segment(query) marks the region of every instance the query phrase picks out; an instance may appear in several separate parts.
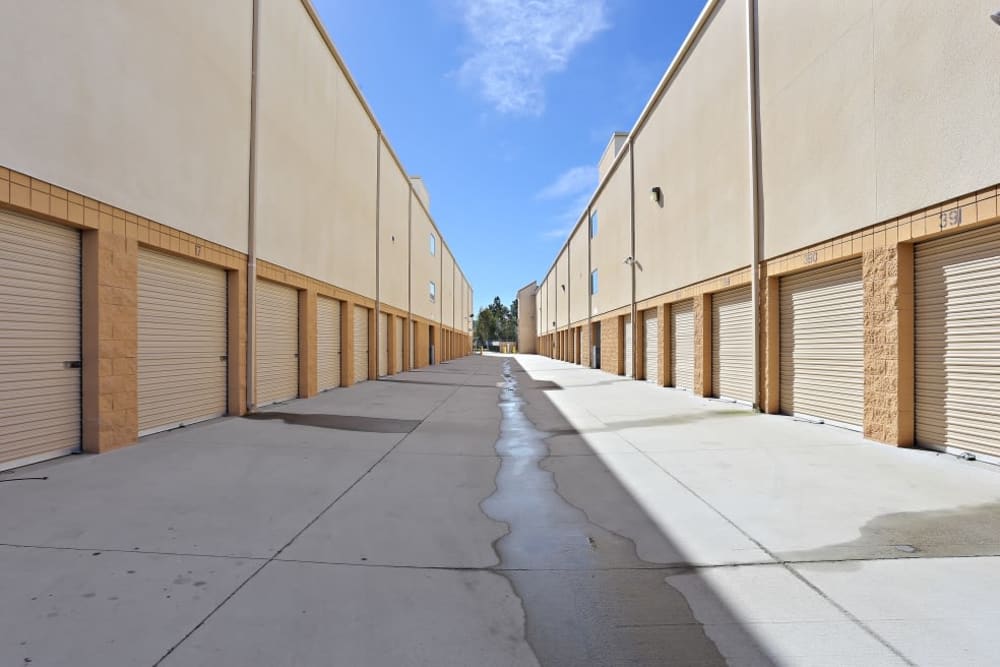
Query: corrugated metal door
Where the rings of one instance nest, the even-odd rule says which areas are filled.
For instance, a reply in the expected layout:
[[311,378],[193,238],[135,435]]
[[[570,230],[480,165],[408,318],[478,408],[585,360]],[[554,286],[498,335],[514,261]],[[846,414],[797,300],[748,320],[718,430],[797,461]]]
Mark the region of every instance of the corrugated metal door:
[[80,234],[74,229],[36,221],[0,212],[0,470],[75,451],[79,448],[81,416],[80,400],[81,360],[80,322]]
[[140,249],[138,256],[138,433],[143,435],[224,415],[227,408],[227,284],[225,270],[146,249]]
[[712,395],[748,402],[753,402],[753,309],[751,299],[751,288],[747,286],[712,295]]
[[354,379],[355,383],[369,380],[369,332],[368,309],[355,304],[353,325],[354,341],[353,357],[354,365]]
[[624,355],[625,353],[624,365],[625,377],[634,377],[634,355],[632,316],[627,314],[623,319],[624,323]]
[[414,369],[414,352],[415,354],[414,342],[415,322],[411,321],[409,329],[409,365],[410,369]]
[[379,313],[378,344],[378,373],[379,377],[388,375],[388,314],[384,313]]
[[693,390],[694,366],[694,321],[693,302],[689,300],[672,304],[670,309],[671,317],[671,386],[689,390]]
[[964,233],[917,245],[915,251],[915,433],[917,443],[927,446],[950,447],[1000,457],[1000,332],[1000,226]]
[[317,385],[320,391],[341,386],[341,304],[338,300],[318,295],[317,300]]
[[648,382],[657,383],[658,369],[658,350],[659,346],[658,335],[658,318],[656,309],[651,309],[644,312],[643,317],[645,377]]
[[256,377],[256,403],[260,406],[297,397],[298,393],[298,294],[296,289],[258,278],[256,293],[256,351],[255,355]]
[[397,373],[403,371],[403,347],[404,323],[402,318],[396,317],[393,322],[395,336],[394,359],[394,366]]
[[864,366],[864,330],[862,266],[859,258],[824,268],[784,277],[780,282],[780,400],[782,413],[815,417],[844,426],[860,428],[863,422]]

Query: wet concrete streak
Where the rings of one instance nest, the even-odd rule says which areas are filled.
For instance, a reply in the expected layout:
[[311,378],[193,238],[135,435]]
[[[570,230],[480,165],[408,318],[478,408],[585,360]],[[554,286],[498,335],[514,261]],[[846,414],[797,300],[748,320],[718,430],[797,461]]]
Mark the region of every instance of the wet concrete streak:
[[494,545],[501,562],[496,570],[508,579],[523,603],[527,638],[542,665],[622,664],[639,665],[723,665],[727,663],[715,644],[710,640],[682,594],[666,582],[663,569],[638,558],[634,542],[591,523],[584,512],[560,497],[553,474],[540,466],[549,454],[545,440],[550,434],[538,430],[524,414],[525,405],[509,362],[505,361],[499,406],[502,412],[501,431],[495,448],[502,462],[496,481],[497,491],[481,504],[486,515],[509,526],[509,532]]
[[325,414],[304,414],[280,412],[258,412],[244,415],[245,419],[262,420],[280,420],[287,424],[349,431],[391,434],[408,434],[420,425],[421,420],[393,419],[343,415]]

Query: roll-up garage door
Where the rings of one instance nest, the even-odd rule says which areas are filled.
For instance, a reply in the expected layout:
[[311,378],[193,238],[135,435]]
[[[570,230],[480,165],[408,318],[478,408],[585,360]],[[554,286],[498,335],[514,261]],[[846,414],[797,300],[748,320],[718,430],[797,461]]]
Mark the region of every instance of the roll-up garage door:
[[416,323],[411,321],[409,327],[409,368],[412,369],[414,368],[414,334]]
[[748,402],[753,402],[753,309],[751,299],[751,288],[747,286],[712,295],[712,395]]
[[780,285],[780,409],[787,414],[810,416],[853,428],[860,428],[863,422],[864,356],[863,290],[861,259],[856,259],[828,267],[781,278]]
[[369,380],[369,332],[368,309],[361,306],[354,306],[354,318],[353,322],[354,344],[353,354],[354,370],[354,379],[355,383]]
[[927,446],[950,447],[1000,457],[1000,333],[1000,227],[991,227],[983,230],[968,232],[917,245],[915,251],[915,433],[917,443]]
[[659,345],[658,336],[658,318],[656,309],[651,309],[644,312],[643,317],[645,377],[648,382],[657,383],[658,369],[658,349]]
[[378,344],[378,373],[379,377],[388,375],[388,314],[384,313],[379,313]]
[[634,355],[632,316],[628,315],[623,318],[624,322],[624,355],[625,353],[624,365],[625,377],[634,377]]
[[393,322],[395,336],[394,357],[394,368],[397,373],[403,371],[403,347],[404,323],[402,318],[396,317]]
[[261,406],[294,398],[298,395],[298,294],[296,289],[264,280],[258,280],[256,298],[256,403]]
[[75,229],[36,221],[0,212],[0,469],[21,465],[79,450],[81,413],[80,407],[81,357],[80,322],[80,235]]
[[327,297],[317,296],[317,385],[320,391],[341,386],[341,305],[340,301]]
[[227,412],[227,284],[225,270],[146,249],[139,249],[138,261],[138,428],[141,435],[220,416]]
[[671,315],[671,386],[693,390],[694,366],[694,321],[693,304],[690,300],[673,304],[670,309]]

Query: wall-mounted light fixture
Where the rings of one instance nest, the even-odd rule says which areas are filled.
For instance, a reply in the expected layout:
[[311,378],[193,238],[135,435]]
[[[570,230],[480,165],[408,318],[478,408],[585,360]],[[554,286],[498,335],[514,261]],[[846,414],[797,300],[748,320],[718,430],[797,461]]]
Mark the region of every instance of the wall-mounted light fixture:
[[566,286],[565,284],[561,284],[561,288],[564,292],[566,290]]
[[634,263],[634,258],[631,256],[627,256],[627,257],[623,259],[623,264],[625,264],[630,265]]
[[650,191],[650,201],[655,204],[659,205],[662,201],[662,189],[658,186],[653,186]]
[[994,23],[1000,25],[1000,10],[997,11],[990,16]]
[[555,327],[556,325],[556,321],[552,321],[552,326]]

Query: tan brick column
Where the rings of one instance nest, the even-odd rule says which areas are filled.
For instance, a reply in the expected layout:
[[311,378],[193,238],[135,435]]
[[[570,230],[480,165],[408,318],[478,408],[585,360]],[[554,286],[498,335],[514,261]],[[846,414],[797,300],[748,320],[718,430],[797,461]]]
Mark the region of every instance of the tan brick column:
[[620,374],[621,360],[620,344],[621,340],[620,334],[621,322],[621,317],[607,318],[601,321],[601,370],[615,374]]
[[588,323],[581,326],[581,365],[589,368],[591,365],[591,346],[590,342],[591,332],[591,324]]
[[657,306],[658,336],[659,343],[657,352],[658,358],[658,371],[657,382],[658,386],[667,386],[670,380],[670,365],[671,361],[670,352],[671,323],[670,318],[670,308],[669,304],[662,304]]
[[779,300],[780,280],[776,277],[766,276],[766,269],[762,269],[761,288],[761,344],[760,365],[761,400],[760,410],[769,414],[777,414],[780,409],[780,315]]
[[864,433],[866,437],[890,444],[908,446],[913,444],[914,419],[913,398],[914,385],[913,380],[913,252],[910,244],[866,251],[863,256],[865,345],[864,412]]
[[354,357],[353,353],[354,347],[354,302],[344,301],[341,304],[341,387],[351,387],[354,383]]
[[241,415],[245,413],[248,400],[246,389],[247,375],[246,361],[247,303],[247,278],[245,269],[227,271],[227,325],[228,329],[227,356],[228,415]]
[[401,318],[403,321],[403,342],[402,340],[403,350],[402,371],[406,371],[411,370],[410,357],[410,348],[411,346],[409,334],[412,320],[408,318]]
[[[366,309],[368,318],[369,344],[368,367],[368,379],[376,379],[379,377],[378,372],[378,359],[379,347],[384,345],[384,341],[377,335],[378,329],[378,315],[374,308]],[[374,344],[377,338],[379,343]]]
[[634,365],[634,378],[638,380],[646,380],[645,335],[644,315],[645,311],[637,310],[633,323],[635,329],[635,333],[633,343]]
[[315,292],[311,290],[298,290],[299,333],[298,348],[298,355],[299,397],[304,398],[314,396],[317,392],[317,297]]
[[702,396],[710,396],[712,392],[711,379],[712,375],[711,364],[711,339],[712,323],[711,294],[702,294],[694,298],[694,349],[695,353],[693,382],[694,386],[694,394]]
[[138,245],[136,240],[102,229],[82,233],[82,438],[84,451],[95,453],[105,452],[134,442],[138,437],[137,360],[137,297]]
[[397,374],[402,370],[397,368],[395,355],[396,345],[396,330],[395,323],[396,319],[402,319],[390,313],[389,318],[387,336],[388,357],[387,370],[389,375]]

